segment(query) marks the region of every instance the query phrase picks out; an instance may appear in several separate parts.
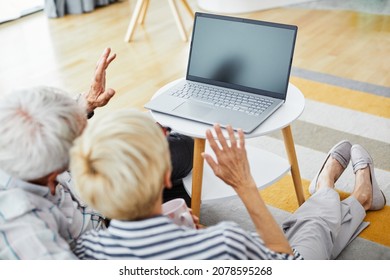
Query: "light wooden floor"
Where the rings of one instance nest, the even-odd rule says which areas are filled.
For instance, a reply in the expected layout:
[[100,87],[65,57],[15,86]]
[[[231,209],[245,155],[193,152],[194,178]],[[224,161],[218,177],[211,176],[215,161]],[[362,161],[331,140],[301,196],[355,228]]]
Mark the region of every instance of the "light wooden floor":
[[[152,0],[144,26],[137,29],[132,44],[124,43],[123,38],[136,0],[121,2],[88,14],[67,16],[59,19],[48,19],[43,12],[37,13],[19,20],[0,25],[0,96],[15,88],[44,84],[59,87],[73,93],[87,90],[96,61],[104,47],[110,46],[118,56],[108,71],[108,86],[117,90],[118,96],[103,110],[110,110],[130,106],[141,108],[157,89],[169,82],[185,75],[188,53],[188,43],[184,43],[181,39],[166,1]],[[299,9],[280,8],[243,15],[250,18],[293,24],[298,25],[299,29],[293,66],[383,86],[390,86],[390,16],[376,15],[343,11],[326,11]],[[183,13],[188,32],[190,32],[191,20]],[[199,10],[195,0],[189,1],[194,10]]]

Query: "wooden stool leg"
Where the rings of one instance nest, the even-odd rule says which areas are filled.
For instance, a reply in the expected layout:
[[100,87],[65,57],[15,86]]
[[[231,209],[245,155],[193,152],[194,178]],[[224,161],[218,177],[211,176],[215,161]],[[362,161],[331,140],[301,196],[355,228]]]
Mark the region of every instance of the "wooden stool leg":
[[134,32],[136,25],[136,24],[141,13],[141,10],[144,5],[145,0],[138,0],[136,4],[135,9],[132,15],[127,31],[125,37],[125,42],[130,42],[131,39],[134,33]]
[[194,18],[194,13],[192,9],[188,3],[187,0],[181,0],[181,1],[185,8],[187,12],[188,12],[192,19]]
[[291,127],[287,125],[282,131],[284,139],[284,142],[286,150],[291,167],[291,173],[297,198],[299,206],[300,205],[302,205],[305,201],[300,173],[297,159],[296,154],[295,147],[291,131]]
[[144,21],[146,16],[147,10],[149,6],[150,0],[145,0],[141,10],[141,13],[138,23],[142,25],[144,24]]
[[205,145],[206,141],[205,139],[195,138],[194,143],[194,157],[193,161],[192,182],[192,188],[191,207],[194,215],[200,217],[201,194],[202,189],[203,173],[204,161],[201,155],[205,150]]
[[187,35],[180,15],[176,4],[175,0],[168,0],[173,14],[180,34],[183,40],[183,41],[187,41]]

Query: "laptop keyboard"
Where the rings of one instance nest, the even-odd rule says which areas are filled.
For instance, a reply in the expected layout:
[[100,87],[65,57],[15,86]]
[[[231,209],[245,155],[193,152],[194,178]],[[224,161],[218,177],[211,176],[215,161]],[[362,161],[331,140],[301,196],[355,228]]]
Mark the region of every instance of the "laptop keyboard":
[[250,115],[258,116],[268,108],[274,101],[265,97],[255,96],[250,96],[231,91],[227,89],[214,88],[210,89],[210,87],[204,85],[188,83],[181,88],[175,90],[175,91],[170,94],[177,97],[188,99],[191,99],[205,103],[217,107],[229,109],[246,113]]

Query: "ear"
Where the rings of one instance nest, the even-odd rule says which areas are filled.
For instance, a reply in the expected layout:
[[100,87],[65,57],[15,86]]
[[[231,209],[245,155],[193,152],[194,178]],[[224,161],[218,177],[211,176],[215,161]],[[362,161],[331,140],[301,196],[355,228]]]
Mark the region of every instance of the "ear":
[[56,179],[57,177],[60,173],[59,171],[55,171],[51,173],[50,173],[47,178],[48,178],[47,185],[49,188],[52,195],[55,195],[56,189],[56,187],[58,183]]
[[170,189],[172,188],[171,175],[171,171],[172,170],[168,169],[165,174],[164,177],[164,184],[165,188]]

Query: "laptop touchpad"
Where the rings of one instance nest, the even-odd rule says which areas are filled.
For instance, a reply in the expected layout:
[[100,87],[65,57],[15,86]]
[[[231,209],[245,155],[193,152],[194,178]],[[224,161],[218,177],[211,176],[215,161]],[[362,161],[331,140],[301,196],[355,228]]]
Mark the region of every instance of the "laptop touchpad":
[[212,108],[199,104],[199,105],[194,102],[188,103],[190,102],[184,102],[183,104],[177,107],[174,111],[176,113],[185,117],[191,117],[189,116],[196,118],[201,119],[210,112],[212,111]]

